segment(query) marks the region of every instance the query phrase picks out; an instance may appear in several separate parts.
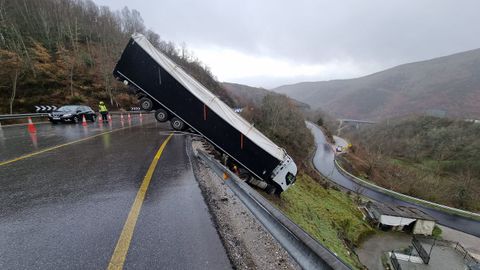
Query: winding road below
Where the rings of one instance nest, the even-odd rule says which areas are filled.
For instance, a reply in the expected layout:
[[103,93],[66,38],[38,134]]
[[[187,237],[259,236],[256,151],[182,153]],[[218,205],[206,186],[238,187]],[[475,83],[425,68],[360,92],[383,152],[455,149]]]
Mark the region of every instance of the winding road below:
[[349,190],[354,191],[362,190],[361,194],[374,200],[387,203],[414,207],[420,209],[435,218],[439,224],[479,237],[480,237],[480,221],[475,220],[453,214],[448,213],[421,205],[408,202],[399,199],[358,184],[349,178],[340,173],[335,166],[334,161],[335,154],[331,146],[326,140],[324,135],[321,129],[311,123],[307,122],[307,126],[311,131],[314,137],[317,148],[313,161],[314,166],[320,173],[331,181]]

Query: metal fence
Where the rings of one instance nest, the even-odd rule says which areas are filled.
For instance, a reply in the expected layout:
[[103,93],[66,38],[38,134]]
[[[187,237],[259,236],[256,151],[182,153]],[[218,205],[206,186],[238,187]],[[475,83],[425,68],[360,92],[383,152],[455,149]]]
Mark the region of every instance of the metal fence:
[[464,261],[468,264],[478,264],[480,263],[477,259],[470,255],[470,254],[461,244],[457,242],[454,247],[456,251],[458,251],[463,257]]
[[424,248],[418,239],[414,236],[413,235],[412,241],[412,245],[414,246],[423,262],[425,263],[423,264],[428,264],[430,259],[430,256]]
[[421,239],[421,241],[426,242],[432,245],[433,246],[442,246],[454,248],[463,258],[467,265],[468,264],[479,264],[480,262],[479,260],[474,257],[458,242],[450,241],[442,239],[436,239],[429,237],[416,236],[417,239]]
[[395,270],[401,270],[401,267],[396,256],[394,251],[392,250],[390,254],[390,260],[392,265],[394,269]]

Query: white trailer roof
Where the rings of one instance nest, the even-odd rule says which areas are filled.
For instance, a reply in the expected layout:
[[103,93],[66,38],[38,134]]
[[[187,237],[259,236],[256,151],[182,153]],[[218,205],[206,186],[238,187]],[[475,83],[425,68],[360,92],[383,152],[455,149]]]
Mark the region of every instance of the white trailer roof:
[[148,41],[146,37],[141,34],[135,34],[131,36],[135,42],[140,46],[162,67],[189,91],[205,104],[218,115],[234,127],[246,137],[273,156],[281,161],[284,160],[286,153],[283,149],[278,146],[237,113],[201,84],[188,74],[179,66],[158,50]]

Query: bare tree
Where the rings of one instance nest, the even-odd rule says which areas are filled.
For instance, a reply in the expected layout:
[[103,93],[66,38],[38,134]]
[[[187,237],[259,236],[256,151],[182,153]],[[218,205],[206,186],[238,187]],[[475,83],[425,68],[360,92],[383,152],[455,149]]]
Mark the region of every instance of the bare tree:
[[2,64],[2,77],[6,77],[9,79],[11,86],[11,92],[9,100],[9,113],[12,114],[13,112],[13,106],[15,99],[17,91],[17,84],[19,78],[23,72],[23,68],[24,64],[23,59],[16,52],[0,49],[0,57]]

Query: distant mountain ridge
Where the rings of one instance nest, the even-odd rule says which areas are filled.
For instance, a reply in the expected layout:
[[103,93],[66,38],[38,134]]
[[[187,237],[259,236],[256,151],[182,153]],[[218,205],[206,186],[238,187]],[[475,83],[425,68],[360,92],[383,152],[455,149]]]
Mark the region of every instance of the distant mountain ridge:
[[314,109],[321,109],[337,117],[373,120],[406,115],[413,113],[424,113],[431,110],[440,111],[445,111],[447,116],[465,118],[480,118],[480,49],[478,49],[446,56],[402,65],[366,76],[354,79],[311,82],[305,82],[277,87],[271,90],[281,93],[308,104]]
[[[239,106],[244,106],[251,102],[256,105],[261,104],[264,97],[269,94],[279,94],[263,88],[252,87],[245,85],[235,83],[223,82],[221,85],[235,102]],[[296,106],[300,108],[305,110],[310,109],[310,105],[307,104],[294,99],[292,99]]]

